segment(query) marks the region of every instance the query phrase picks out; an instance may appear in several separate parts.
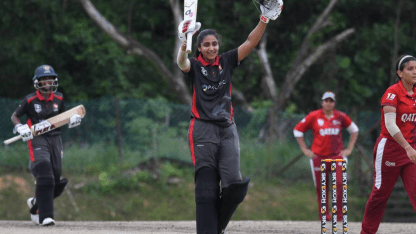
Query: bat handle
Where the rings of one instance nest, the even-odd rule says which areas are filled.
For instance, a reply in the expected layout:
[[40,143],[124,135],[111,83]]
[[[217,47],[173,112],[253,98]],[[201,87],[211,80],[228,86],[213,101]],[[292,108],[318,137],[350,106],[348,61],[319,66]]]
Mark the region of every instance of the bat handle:
[[186,51],[188,54],[192,52],[192,38],[193,32],[188,32],[187,34],[187,38]]
[[22,137],[23,136],[20,135],[16,136],[5,141],[4,140],[4,145],[8,145],[12,143],[21,139]]

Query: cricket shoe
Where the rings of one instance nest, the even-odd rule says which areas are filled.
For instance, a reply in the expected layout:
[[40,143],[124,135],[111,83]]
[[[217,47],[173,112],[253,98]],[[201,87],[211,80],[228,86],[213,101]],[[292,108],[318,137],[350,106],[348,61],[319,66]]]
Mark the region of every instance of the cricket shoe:
[[31,214],[31,220],[37,225],[39,225],[40,224],[39,219],[39,214]]
[[[40,224],[39,219],[39,217],[38,210],[36,210],[35,214],[32,214],[32,211],[31,214],[31,219],[34,223],[38,225]],[[36,198],[34,197],[32,197],[27,200],[27,204],[30,210],[31,210],[34,205],[36,201]]]
[[36,202],[36,198],[34,197],[32,197],[27,200],[27,204],[30,210],[33,206],[34,206]]
[[55,223],[54,219],[50,218],[45,218],[42,223],[42,226],[53,226]]

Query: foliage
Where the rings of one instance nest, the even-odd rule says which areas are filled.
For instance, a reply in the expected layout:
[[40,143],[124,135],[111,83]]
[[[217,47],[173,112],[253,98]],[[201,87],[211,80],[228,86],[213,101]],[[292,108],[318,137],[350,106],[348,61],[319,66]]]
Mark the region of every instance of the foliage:
[[[177,101],[176,97],[171,93],[167,82],[159,78],[159,73],[150,62],[143,58],[130,55],[107,36],[85,15],[79,4],[75,1],[8,0],[0,2],[1,44],[0,67],[2,71],[0,75],[0,96],[21,99],[26,94],[32,92],[31,78],[36,67],[43,63],[51,64],[58,73],[60,81],[60,89],[68,98],[76,101],[115,95],[121,98],[157,98],[162,97],[168,100]],[[328,26],[312,36],[311,45],[317,46],[343,30],[354,27],[357,32],[347,41],[342,43],[312,66],[297,85],[290,101],[291,111],[305,113],[319,106],[319,97],[324,90],[333,90],[339,95],[339,109],[350,109],[352,105],[361,110],[375,110],[382,94],[390,83],[391,77],[390,71],[393,55],[394,32],[398,2],[369,0],[340,0],[330,15]],[[173,44],[176,37],[176,29],[168,0],[145,2],[124,0],[113,2],[97,0],[93,4],[112,24],[159,55],[169,68],[174,67],[175,50]],[[325,0],[285,1],[285,8],[278,20],[270,22],[267,29],[268,53],[277,85],[281,83],[290,67],[299,47],[314,21],[325,8],[329,1]],[[254,5],[237,1],[212,0],[199,2],[198,20],[202,22],[202,29],[216,28],[223,36],[221,51],[226,51],[238,47],[246,38],[257,23],[259,14]],[[261,80],[262,74],[257,56],[253,52],[234,74],[233,85],[242,91],[249,102],[260,102],[266,100],[261,88]],[[414,42],[416,35],[416,30],[412,25],[416,17],[411,11],[416,3],[408,0],[399,0],[404,4],[401,10],[401,20],[398,30],[399,54],[412,53],[416,50]],[[19,92],[15,92],[11,87],[19,87]]]

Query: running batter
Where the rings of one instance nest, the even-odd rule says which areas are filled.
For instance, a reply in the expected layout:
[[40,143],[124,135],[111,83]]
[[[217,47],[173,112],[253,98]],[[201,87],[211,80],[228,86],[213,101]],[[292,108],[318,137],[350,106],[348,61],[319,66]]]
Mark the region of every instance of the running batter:
[[[28,142],[29,154],[30,158],[29,167],[33,175],[36,179],[36,196],[28,199],[27,203],[30,209],[31,218],[34,223],[44,226],[54,225],[53,199],[59,196],[63,191],[68,181],[65,179],[61,179],[61,169],[63,154],[63,150],[62,141],[60,135],[61,131],[59,128],[35,137],[34,138],[30,130],[31,126],[66,111],[62,93],[56,92],[58,87],[58,80],[57,75],[52,67],[48,65],[41,65],[36,70],[33,78],[34,86],[37,91],[26,96],[22,102],[13,114],[11,118],[14,125],[14,133],[18,133],[22,136],[22,140]],[[75,115],[70,118],[69,129],[81,125],[81,115]],[[19,118],[25,114],[27,119],[26,124],[22,124]]]
[[[259,42],[264,32],[269,19],[262,14],[260,22],[250,34],[245,42],[237,48],[219,55],[220,37],[215,30],[207,29],[200,32],[197,38],[197,48],[195,58],[188,59],[188,55],[185,51],[186,45],[187,23],[183,22],[179,25],[178,32],[179,37],[184,41],[178,52],[177,63],[181,70],[186,73],[192,85],[192,92],[193,96],[190,126],[188,135],[192,158],[195,169],[195,193],[197,234],[214,234],[223,233],[233,214],[246,195],[250,178],[243,180],[240,171],[240,155],[239,138],[234,120],[232,103],[231,99],[232,93],[232,77],[233,71],[240,63],[254,48]],[[280,13],[284,3],[280,0],[273,14],[275,20]],[[200,27],[200,23],[197,23],[197,31]]]
[[[351,154],[358,136],[358,132],[359,130],[356,124],[352,121],[348,115],[335,109],[335,104],[336,98],[334,92],[325,92],[322,97],[322,108],[311,112],[296,125],[294,129],[294,135],[303,153],[310,158],[313,179],[316,189],[318,204],[318,209],[320,220],[321,218],[321,190],[319,185],[321,180],[320,165],[322,159],[345,159]],[[337,165],[337,194],[342,194],[342,172],[341,168],[342,164],[340,161]],[[308,149],[304,140],[304,132],[310,129],[313,131],[313,140],[311,149]],[[350,134],[349,144],[345,150],[342,138],[342,129],[345,128]],[[337,209],[337,220],[342,222],[342,209]],[[342,207],[342,196],[338,196],[337,203],[337,207]],[[326,217],[327,221],[331,220],[330,209],[327,209]],[[328,162],[326,175],[330,175],[330,166]],[[326,197],[328,198],[329,190],[328,188]]]
[[374,184],[371,193],[367,202],[363,219],[361,234],[373,234],[377,232],[385,210],[388,199],[400,175],[412,205],[416,214],[416,150],[415,152],[416,143],[416,58],[410,55],[405,55],[400,57],[396,63],[396,71],[399,81],[395,84],[389,87],[381,98],[381,132],[375,144],[373,153],[374,169]]

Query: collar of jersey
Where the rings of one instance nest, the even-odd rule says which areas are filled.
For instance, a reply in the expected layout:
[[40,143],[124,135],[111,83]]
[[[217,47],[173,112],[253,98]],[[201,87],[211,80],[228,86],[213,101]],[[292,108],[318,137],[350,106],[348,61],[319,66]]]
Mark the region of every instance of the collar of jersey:
[[402,88],[402,92],[407,96],[409,96],[413,98],[414,97],[416,97],[416,90],[414,86],[413,88],[413,92],[415,92],[411,95],[407,93],[407,91],[404,86],[401,80],[399,82],[399,86],[401,90]]
[[[36,94],[39,100],[41,101],[45,101],[45,100],[43,96],[40,92],[39,90],[35,92],[37,93]],[[47,100],[46,101],[46,102],[51,101],[53,101],[53,94],[51,91],[51,93]]]
[[323,118],[330,120],[331,119],[335,117],[336,117],[336,109],[333,110],[333,112],[332,117],[328,119],[329,118],[326,118],[325,113],[322,107],[321,109],[321,117],[325,117]]
[[219,56],[217,55],[214,63],[210,63],[205,60],[202,56],[202,54],[199,55],[197,60],[204,66],[209,66],[207,65],[214,66],[219,66]]

